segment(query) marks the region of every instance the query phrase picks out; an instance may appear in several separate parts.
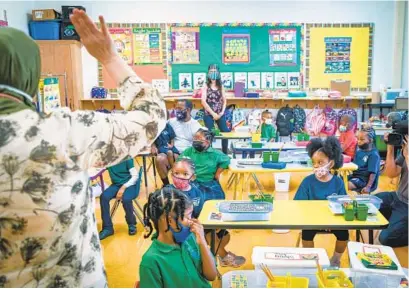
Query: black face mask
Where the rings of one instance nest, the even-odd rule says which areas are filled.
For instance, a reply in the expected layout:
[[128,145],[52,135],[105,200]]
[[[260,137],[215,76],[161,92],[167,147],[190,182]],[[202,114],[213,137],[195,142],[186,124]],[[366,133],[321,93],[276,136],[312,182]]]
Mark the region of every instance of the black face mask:
[[369,143],[366,143],[362,145],[357,146],[360,148],[358,149],[365,150],[369,149],[370,145]]
[[206,150],[206,147],[202,141],[198,141],[194,140],[192,144],[193,147],[196,151],[201,152],[202,152]]
[[184,121],[187,117],[187,111],[186,109],[184,110],[177,110],[176,113],[176,117],[178,121]]

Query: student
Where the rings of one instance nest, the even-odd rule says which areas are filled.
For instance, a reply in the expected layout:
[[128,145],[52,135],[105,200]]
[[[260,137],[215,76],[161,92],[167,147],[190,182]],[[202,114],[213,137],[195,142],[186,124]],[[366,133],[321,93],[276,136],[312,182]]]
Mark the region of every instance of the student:
[[[178,159],[172,169],[172,174],[173,186],[183,192],[193,203],[194,207],[192,217],[198,218],[203,207],[205,200],[202,190],[207,190],[203,187],[194,182],[195,176],[195,166],[191,159],[184,157],[185,158]],[[226,246],[230,243],[230,235],[226,230],[222,229],[223,230],[218,230],[216,234],[215,247],[218,248],[217,253],[221,260],[221,266],[225,266],[240,267],[245,261],[245,259],[241,258],[226,250]],[[205,230],[207,243],[210,244],[211,234],[210,236],[211,230]]]
[[144,207],[144,222],[149,228],[149,232],[143,237],[148,238],[152,233],[154,227],[155,231],[152,244],[143,256],[140,266],[140,288],[211,288],[210,282],[216,279],[217,273],[214,259],[205,239],[203,227],[196,219],[192,219],[193,206],[185,194],[169,186],[150,194],[147,204]]
[[113,166],[107,168],[111,179],[112,184],[104,191],[100,197],[100,201],[102,224],[102,229],[99,233],[99,239],[102,240],[114,234],[113,223],[110,214],[110,201],[115,198],[121,199],[125,214],[126,221],[128,225],[128,231],[129,235],[135,235],[137,231],[136,226],[136,219],[134,214],[132,200],[138,197],[138,191],[135,185],[138,179],[138,172],[134,165],[133,158]]
[[350,115],[343,115],[340,120],[339,131],[340,131],[340,135],[339,139],[341,146],[343,154],[344,154],[354,159],[356,150],[357,143],[357,139],[353,130],[353,125],[355,121],[354,117]]
[[[210,200],[225,199],[225,194],[219,182],[219,178],[224,169],[227,169],[230,163],[230,158],[221,152],[212,148],[211,145],[214,136],[212,132],[204,129],[199,129],[197,133],[195,134],[193,142],[193,147],[186,149],[179,158],[180,161],[184,157],[190,158],[194,164],[196,169],[196,182],[204,197],[204,201]],[[220,266],[225,267],[239,267],[244,264],[246,260],[244,257],[238,256],[224,249],[230,240],[230,234],[225,230],[219,230],[216,235],[216,248],[219,247],[218,254],[220,261]],[[205,236],[210,244],[210,234]],[[217,245],[221,242],[220,246]]]
[[[303,180],[293,200],[324,200],[331,195],[346,195],[346,191],[342,179],[332,174],[330,170],[336,170],[342,167],[343,163],[342,151],[338,140],[334,137],[329,137],[324,141],[318,139],[314,139],[308,144],[307,149],[308,154],[312,161],[314,169],[314,174],[310,175]],[[346,230],[330,230],[337,238],[334,254],[331,260],[331,266],[339,267],[341,257],[346,248],[350,233]],[[317,230],[302,230],[302,242],[304,248],[314,248],[314,236],[321,231]]]
[[371,128],[366,128],[358,132],[358,149],[355,156],[354,163],[358,166],[358,170],[354,171],[353,174],[348,177],[348,188],[359,192],[363,194],[368,194],[376,189],[378,182],[380,167],[380,156],[378,151],[373,143],[375,138],[375,131]]
[[164,129],[155,141],[153,146],[152,147],[152,151],[154,154],[161,155],[166,155],[166,157],[170,166],[173,166],[175,160],[180,154],[174,143],[176,137],[175,132],[169,122],[167,122],[165,127]]
[[257,131],[261,131],[261,138],[267,139],[270,142],[274,142],[276,137],[276,131],[273,125],[272,113],[270,111],[266,110],[262,112],[261,120],[262,122]]

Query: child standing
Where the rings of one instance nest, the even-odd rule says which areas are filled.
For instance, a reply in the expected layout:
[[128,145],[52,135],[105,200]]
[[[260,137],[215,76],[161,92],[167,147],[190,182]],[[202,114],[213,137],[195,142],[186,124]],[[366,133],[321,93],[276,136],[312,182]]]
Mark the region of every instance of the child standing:
[[[173,166],[175,160],[179,155],[180,154],[178,150],[174,145],[174,140],[176,136],[174,131],[171,125],[167,121],[165,128],[157,138],[154,143],[155,145],[152,149],[154,153],[159,154],[164,154],[167,156],[168,160],[170,166]],[[156,152],[154,151],[157,150]]]
[[340,134],[339,140],[340,142],[343,154],[347,155],[353,159],[354,159],[356,150],[357,143],[357,139],[353,130],[353,125],[355,121],[354,117],[350,115],[345,115],[341,117],[340,122],[339,128]]
[[270,111],[266,110],[262,112],[261,120],[262,122],[261,124],[257,130],[262,132],[261,133],[261,138],[267,139],[270,142],[274,142],[276,137],[276,131],[273,125],[272,113]]
[[[332,174],[330,170],[338,170],[343,164],[342,150],[338,141],[335,137],[329,137],[324,141],[316,139],[311,140],[307,147],[308,154],[312,161],[314,174],[307,177],[303,180],[295,196],[294,200],[324,200],[331,195],[346,195],[346,191],[342,179]],[[331,259],[331,266],[339,267],[341,257],[346,248],[350,233],[346,230],[330,230],[337,238],[333,257]],[[314,248],[314,237],[320,230],[302,230],[302,238],[303,248]]]
[[348,177],[348,186],[350,190],[354,190],[359,192],[363,194],[368,194],[373,191],[377,188],[380,168],[380,156],[378,151],[374,145],[374,140],[376,136],[374,130],[371,128],[366,128],[358,131],[358,150],[355,156],[354,163],[358,166],[358,170],[354,171],[353,174]]
[[153,237],[153,241],[150,247],[143,256],[140,266],[140,288],[211,288],[209,281],[215,280],[217,273],[214,259],[206,242],[203,227],[197,220],[192,218],[193,207],[191,202],[183,193],[178,190],[168,186],[149,195],[148,203],[144,207],[144,217],[145,223],[149,228],[149,232],[144,238],[148,238],[152,233],[155,227],[155,233]]

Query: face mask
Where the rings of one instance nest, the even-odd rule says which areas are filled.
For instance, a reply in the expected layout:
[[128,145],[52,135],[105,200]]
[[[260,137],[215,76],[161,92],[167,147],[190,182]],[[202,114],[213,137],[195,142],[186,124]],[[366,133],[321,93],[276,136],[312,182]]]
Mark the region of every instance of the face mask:
[[190,178],[188,179],[184,179],[177,177],[173,175],[172,176],[173,183],[175,187],[175,188],[181,190],[185,190],[189,187],[190,183]]
[[347,127],[342,125],[339,126],[339,131],[341,132],[345,132],[347,129]]
[[186,109],[184,110],[177,110],[176,113],[176,117],[178,121],[182,121],[186,119],[187,115],[187,111]]
[[211,80],[216,80],[220,79],[220,72],[218,71],[212,71],[208,72],[208,78]]
[[185,226],[178,221],[177,220],[179,227],[182,229],[178,232],[176,232],[170,225],[169,227],[170,231],[171,231],[173,236],[176,243],[181,244],[191,235],[190,227]]
[[366,143],[362,145],[357,146],[359,147],[359,149],[363,150],[367,150],[368,149],[370,144],[368,143]]
[[330,163],[326,164],[326,165],[316,168],[313,169],[315,176],[319,179],[321,179],[326,176],[329,172]]
[[265,124],[270,125],[272,124],[272,119],[265,119]]
[[199,152],[203,152],[206,148],[202,141],[195,141],[197,140],[193,141],[192,145],[195,150]]

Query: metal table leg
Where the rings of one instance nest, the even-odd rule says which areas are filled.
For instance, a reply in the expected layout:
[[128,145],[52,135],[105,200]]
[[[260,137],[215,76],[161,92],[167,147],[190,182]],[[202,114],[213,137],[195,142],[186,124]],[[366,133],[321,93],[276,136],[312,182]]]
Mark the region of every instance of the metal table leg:
[[148,182],[147,171],[146,156],[142,156],[143,162],[144,177],[145,187],[146,198],[148,199],[148,194],[149,196],[148,189]]

